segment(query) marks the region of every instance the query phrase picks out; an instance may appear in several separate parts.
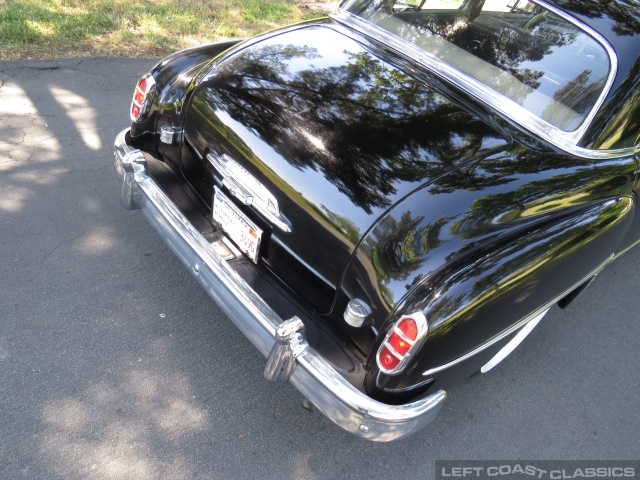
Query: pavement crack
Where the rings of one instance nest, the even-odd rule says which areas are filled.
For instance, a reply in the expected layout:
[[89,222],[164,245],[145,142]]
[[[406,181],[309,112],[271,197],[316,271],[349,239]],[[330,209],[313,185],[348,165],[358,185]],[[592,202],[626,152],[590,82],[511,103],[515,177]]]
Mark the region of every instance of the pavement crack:
[[104,199],[103,194],[98,191],[98,187],[95,187],[94,190],[95,194],[99,197],[102,202],[104,202]]
[[65,240],[62,240],[51,250],[47,253],[45,255],[40,261],[32,263],[30,266],[38,265],[44,263],[64,242],[65,244]]
[[15,142],[11,142],[16,146],[24,144],[25,140],[26,140],[27,134],[26,130],[21,130],[22,137],[19,141]]
[[33,262],[25,262],[21,263],[17,262],[13,265],[20,267],[31,267],[43,264],[47,259],[51,256],[64,244],[73,242],[78,239],[82,237],[91,231],[94,227],[90,227],[90,228],[83,230],[82,233],[72,237],[73,238],[64,239],[57,243],[57,245],[47,252],[40,260]]

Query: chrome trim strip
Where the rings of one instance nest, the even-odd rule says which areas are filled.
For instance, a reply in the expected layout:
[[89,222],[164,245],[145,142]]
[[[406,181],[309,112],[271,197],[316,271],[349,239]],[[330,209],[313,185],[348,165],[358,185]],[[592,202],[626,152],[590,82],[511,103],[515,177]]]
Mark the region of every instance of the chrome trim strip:
[[502,95],[468,75],[458,70],[426,51],[408,42],[386,30],[364,19],[341,8],[330,17],[349,28],[383,43],[418,62],[434,74],[455,85],[466,93],[487,104],[502,114],[505,118],[538,135],[565,152],[584,158],[613,158],[628,155],[634,148],[628,148],[617,150],[591,150],[576,146],[591,124],[598,110],[603,103],[614,81],[618,67],[618,61],[613,47],[596,31],[552,5],[540,0],[535,0],[535,2],[564,18],[593,37],[606,51],[610,60],[609,75],[600,96],[592,109],[578,129],[572,132],[565,132],[543,120],[515,102]]
[[396,335],[397,335],[403,340],[411,345],[415,344],[414,343],[414,341],[406,337],[404,333],[396,326],[394,326],[393,330]]
[[254,207],[258,211],[269,221],[286,233],[290,233],[292,228],[290,222],[281,214],[277,200],[274,195],[240,164],[229,156],[225,154],[217,156],[210,153],[205,156],[212,166],[224,177],[222,183],[229,191],[231,195],[239,199],[243,204]]
[[[530,0],[540,5],[571,23],[584,31],[599,43],[605,50],[609,56],[610,64],[609,75],[601,93],[590,112],[586,117],[580,128],[568,135],[568,139],[574,139],[574,144],[577,144],[579,140],[583,137],[608,94],[615,79],[618,69],[618,60],[616,52],[609,42],[598,32],[589,26],[578,20],[556,6],[543,0]],[[560,130],[558,132],[567,133]]]
[[[394,357],[395,357],[400,361],[402,361],[403,358],[401,354],[396,351],[388,342],[385,342],[384,345]],[[378,363],[378,364],[380,368],[379,361]]]
[[428,370],[422,373],[423,376],[429,376],[461,363],[490,347],[520,329],[544,311],[548,310],[552,306],[592,277],[599,273],[616,257],[612,253],[604,262],[579,281],[566,290],[562,293],[558,295],[548,302],[488,341],[464,355],[450,362]]
[[632,244],[621,251],[615,254],[614,259],[613,257],[614,260],[620,257],[629,251],[633,248],[640,244],[640,238],[633,243]]
[[518,333],[493,357],[480,369],[481,373],[486,373],[490,371],[512,353],[526,338],[533,330],[546,314],[549,309],[546,309],[522,327]]
[[304,268],[313,274],[313,276],[322,282],[328,287],[333,290],[337,289],[336,285],[325,277],[318,271],[311,266],[308,262],[298,255],[287,245],[277,236],[272,236],[270,241],[277,243],[279,247],[286,251],[290,255]]
[[[220,256],[215,249],[190,223],[148,174],[143,153],[126,145],[127,129],[117,136],[114,148],[116,173],[122,181],[123,190],[130,190],[125,196],[131,200],[127,206],[140,209],[153,227],[211,297],[264,356],[268,356],[276,342],[276,330],[284,321],[246,283]],[[388,405],[372,399],[352,386],[321,356],[310,346],[298,354],[296,367],[289,380],[304,396],[332,421],[347,431],[366,439],[383,442],[390,441],[415,433],[433,420],[446,400],[446,391],[439,390],[429,396],[405,405]]]

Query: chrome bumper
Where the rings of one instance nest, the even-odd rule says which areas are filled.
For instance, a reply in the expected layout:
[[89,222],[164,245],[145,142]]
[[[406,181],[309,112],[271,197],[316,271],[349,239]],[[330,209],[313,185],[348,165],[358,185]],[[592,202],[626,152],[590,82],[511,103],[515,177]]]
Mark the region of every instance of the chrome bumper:
[[295,318],[284,322],[246,283],[221,257],[191,224],[148,174],[143,152],[131,148],[126,142],[127,129],[118,135],[115,142],[115,169],[122,182],[121,203],[125,209],[141,209],[150,223],[208,293],[243,333],[268,360],[264,375],[271,380],[288,380],[314,405],[328,418],[342,428],[363,438],[383,442],[390,441],[415,433],[433,420],[444,403],[446,394],[442,389],[421,400],[406,405],[387,405],[372,399],[353,387],[322,357],[305,342],[302,324]]

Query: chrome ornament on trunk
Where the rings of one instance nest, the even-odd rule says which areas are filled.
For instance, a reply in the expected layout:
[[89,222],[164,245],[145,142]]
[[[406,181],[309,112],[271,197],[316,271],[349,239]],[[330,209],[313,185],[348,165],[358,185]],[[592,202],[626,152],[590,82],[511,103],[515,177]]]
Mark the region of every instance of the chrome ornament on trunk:
[[225,154],[218,156],[212,154],[208,154],[207,159],[223,176],[223,185],[228,189],[230,194],[240,200],[243,204],[252,206],[262,214],[266,219],[285,232],[291,232],[291,226],[288,220],[280,213],[278,203],[274,195],[270,192],[251,174],[237,162]]

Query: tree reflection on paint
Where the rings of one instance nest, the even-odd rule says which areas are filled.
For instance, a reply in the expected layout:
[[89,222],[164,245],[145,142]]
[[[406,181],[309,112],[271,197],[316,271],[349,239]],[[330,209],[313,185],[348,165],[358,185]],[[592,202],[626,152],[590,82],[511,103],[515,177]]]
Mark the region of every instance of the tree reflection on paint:
[[[370,214],[373,209],[386,208],[391,204],[390,196],[395,195],[398,182],[412,182],[439,176],[498,140],[498,135],[484,122],[411,77],[365,52],[344,52],[348,62],[323,68],[314,67],[314,61],[323,59],[317,48],[288,45],[263,45],[258,48],[245,50],[226,66],[224,61],[210,78],[213,88],[208,91],[207,100],[265,140],[291,164],[300,169],[310,168],[319,171],[356,205]],[[303,66],[293,67],[293,61],[301,59]]]

